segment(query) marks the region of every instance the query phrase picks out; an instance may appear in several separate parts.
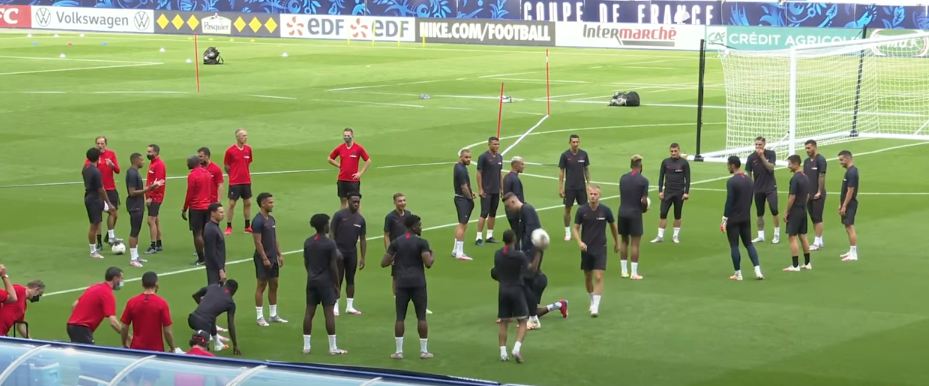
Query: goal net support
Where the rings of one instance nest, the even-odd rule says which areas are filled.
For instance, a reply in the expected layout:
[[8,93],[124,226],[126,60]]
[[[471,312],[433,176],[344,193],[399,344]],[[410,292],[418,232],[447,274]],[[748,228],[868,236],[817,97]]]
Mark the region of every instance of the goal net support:
[[773,51],[720,51],[725,83],[727,120],[725,149],[698,155],[705,161],[724,161],[732,154],[744,158],[753,151],[755,137],[766,137],[768,149],[776,150],[780,161],[802,148],[807,140],[815,140],[819,146],[871,138],[886,138],[918,141],[929,140],[929,34],[900,31],[897,35],[874,37],[868,39],[799,46]]

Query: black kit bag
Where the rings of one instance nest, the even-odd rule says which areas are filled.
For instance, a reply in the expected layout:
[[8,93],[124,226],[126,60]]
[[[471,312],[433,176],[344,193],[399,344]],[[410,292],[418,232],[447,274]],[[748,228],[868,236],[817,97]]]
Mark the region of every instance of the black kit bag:
[[204,51],[203,58],[203,65],[212,65],[223,64],[224,60],[221,58],[220,53],[215,47],[209,47]]
[[633,107],[640,106],[640,98],[637,92],[633,91],[627,92],[620,91],[615,93],[610,102],[609,106],[628,106]]

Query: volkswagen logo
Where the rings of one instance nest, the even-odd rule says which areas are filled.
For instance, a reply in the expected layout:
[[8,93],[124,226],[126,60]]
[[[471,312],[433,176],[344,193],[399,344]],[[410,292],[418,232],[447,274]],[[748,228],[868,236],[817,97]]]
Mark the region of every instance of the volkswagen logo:
[[133,18],[135,28],[140,31],[147,31],[151,25],[151,19],[147,12],[143,11],[138,11]]
[[51,12],[46,8],[38,8],[35,14],[35,21],[39,26],[43,27],[47,27],[51,24],[52,16]]

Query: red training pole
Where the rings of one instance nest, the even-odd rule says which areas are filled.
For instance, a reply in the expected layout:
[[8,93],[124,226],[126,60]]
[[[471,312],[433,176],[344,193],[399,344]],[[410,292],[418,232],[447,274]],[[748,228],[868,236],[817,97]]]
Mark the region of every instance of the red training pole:
[[498,122],[497,133],[497,137],[499,138],[501,133],[502,113],[503,106],[504,90],[504,82],[501,82],[501,88],[499,100]]
[[551,115],[550,108],[550,86],[549,63],[549,51],[550,50],[546,49],[546,78],[547,110],[547,115]]
[[194,33],[194,37],[195,53],[194,57],[196,76],[196,85],[197,93],[200,93],[200,89],[199,68],[199,61],[200,55],[198,47],[198,38],[196,33]]

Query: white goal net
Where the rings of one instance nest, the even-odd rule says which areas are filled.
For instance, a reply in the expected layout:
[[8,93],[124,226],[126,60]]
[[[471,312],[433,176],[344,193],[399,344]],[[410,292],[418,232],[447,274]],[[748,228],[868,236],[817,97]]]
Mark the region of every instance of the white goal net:
[[791,47],[791,49],[771,51],[721,51],[720,56],[724,73],[727,111],[726,150],[702,154],[707,161],[723,160],[732,155],[744,157],[752,151],[755,137],[762,136],[767,139],[768,149],[776,149],[780,160],[798,151],[808,139],[815,139],[820,146],[867,138],[893,138],[913,140],[929,140],[929,33],[902,31],[897,35],[851,41]]

